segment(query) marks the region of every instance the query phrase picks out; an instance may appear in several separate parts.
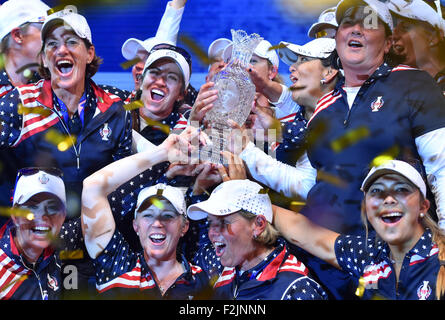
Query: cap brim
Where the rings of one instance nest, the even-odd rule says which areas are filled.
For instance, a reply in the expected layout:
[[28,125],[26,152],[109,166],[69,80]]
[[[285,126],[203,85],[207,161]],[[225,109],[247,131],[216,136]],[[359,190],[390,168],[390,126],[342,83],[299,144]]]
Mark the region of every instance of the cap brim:
[[140,40],[135,38],[131,38],[127,40],[126,40],[122,46],[121,51],[124,58],[128,60],[131,60],[135,58],[138,50],[143,49],[145,50],[143,46],[143,41]]
[[207,218],[208,215],[223,216],[231,214],[241,210],[240,208],[234,208],[216,209],[214,205],[215,199],[205,201],[191,205],[188,209],[187,212],[188,217],[192,220],[199,220]]

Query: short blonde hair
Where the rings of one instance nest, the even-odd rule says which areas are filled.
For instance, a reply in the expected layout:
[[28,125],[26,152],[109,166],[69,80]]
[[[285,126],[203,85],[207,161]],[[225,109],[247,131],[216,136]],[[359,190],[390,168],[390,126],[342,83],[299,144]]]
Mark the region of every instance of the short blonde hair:
[[[275,244],[279,235],[279,232],[272,224],[267,221],[267,225],[263,232],[257,236],[254,240],[255,241],[267,247],[273,247]],[[242,210],[239,212],[242,217],[250,221],[256,218],[258,216],[252,213]]]

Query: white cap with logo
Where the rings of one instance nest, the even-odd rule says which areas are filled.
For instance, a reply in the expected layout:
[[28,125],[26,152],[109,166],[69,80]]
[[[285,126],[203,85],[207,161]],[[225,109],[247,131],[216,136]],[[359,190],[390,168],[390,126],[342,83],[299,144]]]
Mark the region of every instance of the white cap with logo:
[[146,69],[152,65],[156,61],[163,58],[169,58],[175,61],[180,69],[184,79],[185,87],[186,89],[190,81],[191,71],[191,67],[184,56],[180,53],[171,49],[166,48],[163,48],[152,51],[146,61],[144,68],[143,73],[145,73]]
[[70,28],[74,31],[76,35],[83,39],[87,39],[91,45],[92,43],[92,37],[91,30],[85,18],[81,15],[75,12],[68,10],[61,10],[50,15],[46,18],[41,31],[42,43],[43,44],[51,27],[57,24],[62,24]]
[[138,193],[137,203],[135,211],[135,219],[141,207],[146,201],[153,197],[164,198],[170,202],[175,208],[179,214],[186,215],[186,205],[183,192],[178,188],[174,187],[161,183],[143,189]]
[[386,174],[395,173],[401,175],[407,179],[418,188],[426,199],[426,185],[420,173],[412,166],[406,162],[398,160],[390,160],[380,165],[372,168],[362,183],[361,189],[364,193],[369,189],[370,185],[378,178]]
[[18,180],[15,187],[13,199],[13,205],[19,204],[20,205],[26,202],[33,196],[40,193],[50,193],[54,195],[61,200],[66,208],[66,201],[65,186],[63,180],[59,177],[46,172],[42,170],[35,170],[38,172],[28,175],[21,175]]
[[41,1],[37,0],[10,0],[3,3],[0,7],[0,41],[8,34],[10,33],[12,29],[16,28],[27,22],[41,22],[43,23],[48,11],[51,8]]
[[[270,49],[272,46],[270,42],[266,40],[263,39],[257,46],[254,51],[253,53],[262,58],[269,60],[270,63],[277,68],[279,67],[279,58],[276,52],[276,50],[272,49],[273,50]],[[229,44],[224,50],[223,53],[222,58],[223,56],[224,61],[228,62],[231,58],[233,45]]]
[[198,220],[206,218],[208,214],[219,216],[224,216],[242,210],[249,212],[256,215],[263,215],[268,222],[272,223],[273,216],[271,200],[263,187],[257,183],[246,179],[247,180],[231,180],[222,183],[215,188],[211,194],[208,200],[191,205],[187,211],[188,217],[193,220]]
[[335,39],[329,38],[317,38],[303,45],[298,45],[287,42],[281,41],[280,45],[286,46],[278,49],[278,53],[281,59],[289,66],[295,63],[300,55],[314,58],[323,59],[329,57],[335,48],[336,44]]
[[[369,6],[377,15],[388,27],[392,32],[394,28],[393,23],[392,17],[386,3],[382,2],[378,0],[341,0],[338,4],[336,8],[336,22],[340,25],[342,19],[345,13],[348,9],[352,7],[364,5],[365,6]],[[371,23],[373,19],[369,19]],[[368,13],[371,14],[371,12]]]
[[421,0],[413,0],[409,1],[401,0],[390,0],[387,4],[390,11],[391,11],[399,15],[410,19],[424,21],[428,23],[433,26],[437,27],[445,32],[445,21],[439,13],[426,3]]
[[336,21],[336,14],[335,16],[336,7],[332,7],[325,10],[321,13],[319,17],[317,22],[311,25],[310,29],[308,31],[308,36],[311,38],[316,38],[316,34],[320,31],[326,28],[330,28],[337,29],[338,25]]

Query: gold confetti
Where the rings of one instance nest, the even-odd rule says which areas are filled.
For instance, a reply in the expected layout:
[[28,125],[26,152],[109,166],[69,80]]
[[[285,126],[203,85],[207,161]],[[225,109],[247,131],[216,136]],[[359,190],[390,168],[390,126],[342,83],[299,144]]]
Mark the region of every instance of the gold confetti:
[[193,39],[185,35],[183,35],[179,37],[180,41],[184,42],[185,45],[197,56],[199,60],[203,65],[207,66],[213,63],[215,61],[213,60],[208,58],[206,51],[201,48]]
[[387,150],[383,153],[374,158],[371,162],[371,167],[382,165],[388,161],[393,160],[399,155],[400,151],[399,147],[396,145]]
[[289,206],[289,210],[296,212],[297,212],[304,206],[305,206],[306,203],[301,201],[291,201]]
[[331,142],[331,148],[337,153],[348,147],[369,136],[370,133],[368,128],[364,127],[359,127],[359,128],[352,130],[348,131],[346,134],[339,138]]
[[0,57],[0,69],[2,69],[3,71],[4,67],[4,56],[1,52]]
[[269,47],[268,51],[276,50],[278,49],[285,48],[288,46],[285,44],[280,44],[273,46]]
[[33,114],[38,114],[44,116],[48,116],[52,114],[52,111],[44,107],[25,107],[21,104],[19,104],[17,110],[18,114],[22,115]]
[[143,102],[140,100],[136,100],[138,101],[134,101],[128,104],[124,105],[124,109],[128,111],[129,111],[133,110],[138,109],[144,106]]
[[165,209],[163,204],[158,198],[154,197],[150,199],[150,202],[155,206],[161,210]]
[[73,260],[82,259],[84,258],[84,254],[82,249],[79,249],[75,250],[61,250],[59,254],[60,259],[63,260]]
[[62,134],[57,131],[57,130],[53,129],[49,129],[45,134],[44,139],[45,137],[45,140],[56,146],[57,146],[58,150],[62,152],[66,151],[74,145],[75,145],[76,140],[76,136],[72,135],[71,136]]
[[163,124],[160,122],[153,120],[152,119],[142,115],[140,115],[145,121],[147,124],[147,125],[158,129],[167,134],[171,133],[170,132],[170,127],[167,125]]
[[338,177],[320,170],[320,171],[317,172],[317,179],[326,181],[327,182],[339,187],[344,188],[347,186],[347,183]]
[[360,277],[359,282],[359,284],[356,290],[355,295],[359,297],[360,298],[362,298],[365,290],[365,279],[362,277]]
[[258,193],[261,194],[268,194],[269,190],[269,188],[261,188]]
[[141,61],[141,58],[139,57],[137,57],[131,60],[129,60],[120,64],[121,67],[125,70],[131,67]]
[[2,216],[11,217],[9,216],[23,217],[27,218],[28,220],[32,220],[35,218],[34,217],[33,213],[26,209],[25,209],[18,207],[0,207],[0,215]]
[[17,282],[21,282],[25,281],[28,277],[27,275],[24,275],[19,278],[11,282],[4,285],[0,288],[0,292],[4,291],[5,290],[16,283]]

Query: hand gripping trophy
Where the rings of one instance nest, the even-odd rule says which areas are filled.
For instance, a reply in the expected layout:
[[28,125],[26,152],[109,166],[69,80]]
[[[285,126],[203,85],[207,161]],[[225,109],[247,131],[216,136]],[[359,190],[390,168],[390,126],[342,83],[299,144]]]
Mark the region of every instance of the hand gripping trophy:
[[242,126],[246,120],[251,110],[255,95],[255,86],[252,82],[249,75],[246,70],[255,49],[259,43],[263,38],[256,34],[248,35],[244,30],[231,30],[233,43],[232,55],[226,67],[215,76],[214,80],[215,84],[214,88],[218,90],[218,98],[214,103],[214,107],[205,115],[209,125],[205,131],[211,140],[213,144],[201,148],[199,157],[201,161],[209,161],[213,163],[223,163],[223,159],[219,152],[227,150],[227,139],[230,133],[231,129],[227,121],[230,119]]

